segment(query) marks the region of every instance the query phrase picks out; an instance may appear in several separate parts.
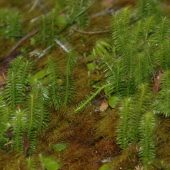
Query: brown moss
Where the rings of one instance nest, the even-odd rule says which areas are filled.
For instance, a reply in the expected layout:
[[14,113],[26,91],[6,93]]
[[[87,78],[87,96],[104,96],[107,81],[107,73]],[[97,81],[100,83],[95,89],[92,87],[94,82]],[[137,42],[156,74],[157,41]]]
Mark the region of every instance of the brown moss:
[[23,155],[10,152],[11,153],[7,153],[3,151],[1,151],[0,154],[0,169],[7,170],[13,170],[24,169],[22,170],[26,169],[26,164],[25,157]]
[[98,142],[95,144],[95,147],[98,154],[99,154],[102,159],[109,158],[109,157],[113,157],[118,154],[119,150],[119,148],[115,142],[115,140],[113,139],[108,139],[104,138],[102,139]]
[[63,170],[68,170],[66,169],[73,170],[81,170],[79,169],[86,170],[94,170],[98,168],[99,167],[98,156],[94,149],[91,147],[84,145],[76,143],[72,143],[67,151],[63,154],[65,164],[64,165]]
[[158,160],[162,160],[158,163],[160,164],[162,162],[164,165],[161,166],[168,166],[170,169],[170,137],[169,133],[170,129],[170,120],[169,118],[165,118],[161,117],[159,120],[158,125],[156,131],[157,141],[156,139],[157,158]]
[[100,113],[102,114],[102,118],[97,122],[95,126],[96,128],[96,137],[102,137],[111,138],[115,138],[116,134],[117,120],[118,116],[115,110],[108,109],[106,113]]
[[138,159],[138,153],[139,149],[138,146],[137,146],[134,144],[130,146],[125,150],[121,151],[121,152],[117,157],[113,158],[113,160],[111,164],[112,164],[113,169],[117,170],[120,169],[124,170],[129,169],[134,169],[135,167],[136,166],[137,166],[139,162]]

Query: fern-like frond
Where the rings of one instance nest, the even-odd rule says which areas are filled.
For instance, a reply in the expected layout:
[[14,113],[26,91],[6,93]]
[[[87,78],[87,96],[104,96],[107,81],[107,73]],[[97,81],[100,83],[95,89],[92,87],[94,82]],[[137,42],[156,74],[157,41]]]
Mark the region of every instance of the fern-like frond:
[[61,86],[58,82],[59,78],[59,74],[58,67],[56,61],[52,60],[54,59],[49,58],[47,71],[48,75],[48,81],[49,87],[48,85],[49,93],[50,105],[54,107],[56,111],[57,110],[61,107],[62,100],[61,95]]
[[16,111],[16,112],[12,119],[13,135],[14,133],[13,140],[13,146],[14,150],[19,151],[23,151],[24,147],[23,149],[23,135],[26,129],[26,121],[27,117],[26,116],[26,112],[23,110],[19,110],[21,109],[17,110]]
[[72,74],[75,63],[75,56],[70,53],[71,54],[68,54],[67,64],[66,65],[65,78],[63,88],[63,97],[64,95],[63,105],[65,106],[73,100],[75,92],[74,82],[72,76],[73,76]]
[[27,159],[27,169],[30,170],[36,170],[35,161],[36,160],[32,160],[34,159],[30,157],[28,158]]
[[130,14],[130,10],[127,8],[126,8],[122,10],[113,17],[112,26],[112,31],[113,47],[114,52],[117,57],[121,56],[125,56],[126,54],[126,46],[129,41],[129,30]]
[[134,63],[135,65],[133,74],[134,78],[134,81],[136,85],[136,87],[140,85],[141,83],[148,82],[152,76],[154,71],[152,67],[152,63],[149,60],[149,56],[148,56],[145,54],[141,53],[137,55],[136,58],[135,62]]
[[170,34],[170,28],[169,30],[170,23],[168,19],[169,18],[163,17],[156,28],[154,33],[151,37],[151,41],[153,45],[154,53],[154,57],[155,61],[152,61],[156,64],[155,65],[157,64],[159,68],[160,66],[164,69],[168,69],[170,65],[169,56],[168,58],[169,50],[169,46],[170,44],[168,39],[167,38]]
[[166,71],[163,75],[161,82],[161,89],[158,95],[157,99],[155,103],[156,111],[159,113],[161,113],[167,117],[169,117],[170,115],[170,103],[169,105],[170,99],[170,71]]
[[140,125],[140,143],[139,141],[140,147],[140,153],[141,159],[145,168],[147,169],[148,165],[150,165],[153,161],[155,157],[155,145],[154,140],[155,142],[154,135],[155,121],[154,114],[151,112],[147,112],[142,118]]
[[28,134],[27,134],[29,142],[29,153],[31,153],[35,150],[37,139],[37,135],[45,128],[46,128],[49,121],[49,113],[46,107],[46,102],[43,91],[43,88],[40,83],[39,85],[38,82],[33,88],[31,93],[30,94],[27,104],[27,127],[26,125],[27,131]]
[[3,149],[4,144],[8,141],[7,140],[6,132],[10,125],[9,121],[11,117],[11,111],[7,105],[6,104],[2,96],[2,95],[1,93],[0,100],[0,145]]
[[105,92],[107,96],[111,96],[114,92],[115,93],[118,95],[122,95],[126,86],[123,78],[123,74],[124,68],[123,66],[120,58],[116,59],[116,58],[112,52],[112,48],[111,47],[107,42],[103,41],[99,41],[93,50],[93,56],[98,56],[98,57],[100,60],[100,69],[104,71],[106,79],[107,84],[108,84],[107,88],[105,88]]
[[109,85],[103,85],[103,86],[99,88],[93,93],[87,97],[85,97],[87,98],[83,101],[76,107],[75,112],[76,113],[78,113],[79,112],[87,106],[100,92],[108,86]]
[[127,148],[130,143],[131,143],[131,134],[132,136],[131,131],[130,126],[129,126],[131,121],[132,107],[132,103],[131,98],[126,98],[125,100],[124,98],[123,105],[121,107],[120,113],[120,117],[117,133],[117,141],[121,148],[123,149]]
[[5,88],[4,97],[8,105],[14,109],[19,105],[23,104],[23,103],[26,98],[27,88],[29,85],[28,81],[29,79],[30,72],[32,67],[31,68],[31,63],[22,57],[18,57],[11,63],[10,68],[8,71],[7,80],[7,84]]
[[152,96],[150,92],[150,87],[149,89],[148,84],[141,84],[138,88],[137,94],[135,95],[133,99],[133,103],[132,107],[133,109],[131,117],[130,126],[131,132],[131,136],[133,141],[138,141],[139,139],[139,134],[140,134],[139,130],[139,126],[142,115],[150,108],[151,110],[152,104],[151,99],[152,101]]

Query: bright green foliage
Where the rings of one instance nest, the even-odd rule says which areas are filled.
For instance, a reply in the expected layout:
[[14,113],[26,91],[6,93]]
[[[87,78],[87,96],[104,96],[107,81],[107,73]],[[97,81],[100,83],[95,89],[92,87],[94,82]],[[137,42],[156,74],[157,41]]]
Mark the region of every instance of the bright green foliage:
[[128,146],[131,142],[131,134],[132,136],[130,126],[131,121],[132,107],[132,103],[131,98],[126,98],[125,100],[124,98],[123,104],[120,111],[120,118],[117,134],[117,141],[119,145],[120,143],[120,147],[124,149],[128,147]]
[[149,92],[149,89],[147,84],[141,84],[136,95],[132,98],[128,98],[123,100],[120,112],[120,119],[117,134],[117,138],[119,145],[120,143],[121,148],[125,149],[130,144],[128,143],[138,142],[140,138],[140,128],[139,130],[141,118],[148,109],[150,108],[151,104],[151,96]]
[[[46,127],[48,120],[48,112],[45,107],[46,103],[45,96],[44,98],[45,93],[43,89],[44,89],[42,85],[41,84],[37,82],[37,84],[36,85],[32,87],[32,90],[29,97],[28,102],[28,110],[30,114],[28,117],[29,121],[29,129],[32,128],[37,130],[40,131],[44,128]],[[33,114],[33,118],[32,116]]]
[[142,118],[140,125],[140,153],[141,159],[145,168],[147,169],[147,167],[150,163],[151,164],[155,157],[155,151],[154,136],[155,120],[154,116],[152,112],[147,112]]
[[30,145],[29,152],[32,153],[35,149],[37,136],[39,132],[41,132],[47,125],[49,119],[49,115],[47,110],[45,106],[45,101],[43,97],[43,91],[40,89],[42,88],[38,83],[37,87],[33,87],[32,91],[30,94],[27,104],[27,125],[28,137]]
[[22,104],[26,98],[27,94],[27,89],[29,85],[28,81],[30,72],[32,67],[30,62],[23,58],[23,57],[19,57],[13,61],[10,66],[10,68],[8,72],[7,79],[7,84],[5,88],[5,99],[7,103],[11,108],[15,110],[17,106],[18,106]]
[[[51,105],[57,110],[62,106],[66,106],[73,97],[73,92],[74,90],[70,80],[72,75],[73,67],[73,60],[70,55],[67,62],[65,75],[66,79],[60,79],[59,74],[57,68],[56,62],[49,58],[48,67],[44,69],[46,70],[45,76],[41,77],[38,81],[36,76],[31,79],[32,67],[32,63],[22,57],[18,57],[12,62],[8,71],[7,83],[5,87],[0,96],[0,120],[1,118],[0,127],[0,147],[3,148],[11,142],[14,150],[19,151],[23,151],[27,155],[32,154],[36,147],[38,135],[47,127],[50,118],[49,111]],[[8,137],[8,130],[12,130],[10,133]]]
[[75,94],[74,82],[72,78],[73,68],[75,64],[75,59],[73,54],[72,56],[71,52],[69,55],[68,53],[68,57],[66,66],[65,77],[64,84],[62,88],[63,88],[63,94],[64,98],[63,105],[65,106],[73,100],[74,92]]
[[80,112],[82,110],[96,97],[104,88],[108,86],[109,85],[104,85],[100,87],[94,92],[90,95],[88,95],[84,101],[83,101],[76,107],[75,112],[76,113]]
[[114,95],[122,97],[125,96],[133,95],[141,84],[150,82],[159,67],[165,68],[169,68],[169,57],[167,48],[169,45],[168,38],[167,38],[170,32],[168,26],[169,24],[166,18],[162,18],[158,26],[156,21],[153,16],[144,18],[132,24],[131,23],[130,9],[126,8],[113,16],[112,39],[107,41],[101,41],[97,42],[96,46],[93,51],[93,55],[99,59],[100,63],[100,68],[104,71],[105,75],[105,82],[108,86],[104,90],[106,94],[109,98]]
[[[99,67],[105,74],[105,81],[106,87],[104,87],[104,91],[108,99],[112,96],[118,96],[120,100],[125,96],[128,97],[123,100],[120,111],[120,119],[118,127],[117,140],[121,148],[127,148],[130,143],[140,143],[141,149],[141,158],[144,165],[150,163],[154,158],[154,143],[153,139],[154,119],[153,114],[149,113],[145,115],[148,110],[154,110],[153,105],[155,102],[157,111],[163,113],[168,117],[170,113],[169,108],[170,89],[168,89],[170,82],[170,76],[169,71],[165,71],[161,84],[161,90],[156,101],[152,94],[151,81],[153,85],[160,82],[152,82],[155,77],[157,72],[161,70],[166,70],[170,68],[169,51],[169,37],[170,35],[169,22],[167,18],[163,16],[159,16],[158,20],[154,18],[160,14],[158,7],[153,5],[157,1],[148,0],[144,1],[138,3],[142,3],[138,9],[139,20],[134,21],[131,14],[132,12],[130,9],[126,8],[114,15],[112,23],[112,39],[104,41],[98,41],[93,51],[93,55],[100,61]],[[89,98],[84,103],[86,106],[92,98]],[[152,123],[149,125],[149,121]]]
[[[29,145],[29,152],[31,152],[35,147],[38,132],[42,131],[46,126],[48,122],[49,117],[48,113],[45,108],[45,96],[44,89],[37,81],[32,87],[31,93],[28,88],[30,84],[29,83],[29,79],[32,68],[32,64],[27,60],[22,57],[18,57],[12,62],[8,71],[8,75],[7,82],[4,92],[4,100],[7,104],[7,107],[4,103],[2,98],[1,102],[1,116],[3,123],[6,127],[0,126],[7,132],[7,124],[11,125],[13,132],[13,136],[12,140],[13,148],[18,151],[24,151],[24,139]],[[4,132],[2,129],[2,136]]]
[[162,18],[158,26],[156,21],[155,21],[154,17],[150,17],[144,18],[138,21],[133,24],[130,24],[130,10],[126,8],[114,16],[113,23],[113,27],[112,40],[109,45],[107,42],[101,41],[97,43],[93,53],[96,57],[97,55],[101,61],[101,67],[105,72],[107,83],[111,85],[105,91],[108,96],[115,94],[120,96],[124,96],[128,95],[133,94],[141,83],[146,83],[151,80],[154,74],[159,67],[165,68],[169,68],[169,57],[168,52],[169,43],[167,38],[170,32],[168,27],[169,23],[166,18]]
[[73,69],[75,62],[74,54],[73,56],[70,52],[68,55],[66,67],[64,75],[64,76],[63,80],[60,75],[62,75],[61,74],[58,69],[58,67],[56,61],[50,58],[49,58],[47,70],[48,80],[48,86],[50,105],[52,106],[57,110],[63,106],[65,107],[66,106],[73,100],[74,96],[74,82],[72,78]]
[[130,51],[126,51],[130,49],[127,48],[128,46],[130,31],[129,23],[130,21],[130,10],[127,8],[126,8],[118,14],[114,17],[113,16],[112,33],[113,45],[114,57],[122,56],[126,56],[126,54]]
[[51,106],[53,106],[57,111],[61,106],[61,86],[59,82],[60,79],[59,74],[58,67],[56,63],[53,59],[49,58],[48,65],[48,67],[47,71],[48,75],[49,93],[50,102]]
[[161,82],[162,84],[161,89],[158,95],[158,97],[155,103],[156,109],[157,112],[161,113],[167,117],[169,117],[170,115],[170,71],[166,71],[163,75]]
[[13,9],[0,9],[0,35],[6,38],[17,38],[21,37],[22,33],[22,22],[21,24],[22,20],[21,17],[18,11]]
[[27,160],[27,169],[30,170],[36,170],[35,166],[34,161],[33,159],[29,157]]
[[0,121],[1,119],[0,124],[0,147],[4,147],[2,146],[7,142],[7,138],[6,133],[5,135],[7,129],[8,129],[10,125],[8,121],[11,116],[11,112],[9,108],[8,107],[7,105],[6,107],[5,101],[4,101],[2,96],[0,96]]
[[136,142],[137,141],[139,140],[139,133],[140,135],[139,129],[140,121],[142,116],[147,110],[151,108],[152,104],[152,95],[150,93],[150,89],[147,84],[141,84],[139,87],[137,92],[133,99],[133,103],[132,107],[133,109],[132,113],[129,127],[131,130],[131,140]]
[[23,110],[19,110],[21,109],[15,111],[17,112],[13,115],[12,119],[13,135],[14,135],[13,140],[13,146],[14,150],[19,151],[23,151],[24,147],[23,149],[23,135],[25,131],[26,125],[26,121],[27,117],[26,116],[26,112]]

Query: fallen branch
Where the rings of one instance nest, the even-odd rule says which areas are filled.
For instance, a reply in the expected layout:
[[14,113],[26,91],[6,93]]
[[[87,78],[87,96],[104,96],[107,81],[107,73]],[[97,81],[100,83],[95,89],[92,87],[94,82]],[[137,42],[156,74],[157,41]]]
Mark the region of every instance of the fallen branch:
[[91,17],[92,19],[98,17],[102,17],[108,15],[113,15],[117,10],[118,9],[111,8],[107,8],[103,10],[92,15]]
[[38,33],[38,30],[33,30],[33,31],[29,33],[18,41],[12,48],[8,53],[6,56],[7,57],[11,56],[22,44],[30,38],[34,36],[34,35]]
[[93,35],[100,34],[104,34],[112,32],[111,31],[110,29],[103,30],[99,31],[86,31],[78,30],[74,28],[72,28],[73,31],[83,34]]

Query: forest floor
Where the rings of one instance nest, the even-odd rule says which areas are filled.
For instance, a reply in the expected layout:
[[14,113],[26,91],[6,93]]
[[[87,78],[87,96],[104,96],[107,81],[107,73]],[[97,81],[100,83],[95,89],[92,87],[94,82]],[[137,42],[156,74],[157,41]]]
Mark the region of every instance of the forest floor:
[[[97,40],[110,36],[109,33],[97,34],[82,33],[74,31],[70,36],[67,31],[64,36],[69,36],[70,41],[69,44],[74,44],[74,48],[78,53],[79,57],[74,72],[74,78],[76,85],[76,97],[73,102],[69,107],[57,112],[52,113],[51,120],[48,128],[39,138],[38,147],[35,153],[32,157],[36,160],[37,168],[40,163],[38,159],[39,154],[50,156],[58,160],[62,163],[62,170],[97,170],[104,164],[112,165],[112,170],[140,170],[140,163],[137,155],[138,149],[136,146],[131,146],[126,150],[122,151],[116,143],[116,127],[119,117],[115,110],[108,107],[107,109],[100,113],[100,107],[104,104],[108,104],[102,92],[83,112],[77,114],[73,113],[75,106],[87,96],[92,90],[92,84],[102,79],[102,75],[97,72],[89,73],[87,67],[88,59],[87,57],[90,53]],[[170,169],[170,137],[169,133],[170,129],[170,119],[161,117],[157,121],[157,126],[156,131],[157,137],[156,144],[157,156],[155,170],[161,170],[166,164],[167,170]],[[0,151],[0,170],[27,170],[27,163],[24,155],[17,153]],[[90,20],[90,23],[86,31],[101,30],[106,30],[110,25],[111,15],[105,15],[103,16],[95,17]],[[53,56],[59,63],[59,65],[63,65],[65,62],[65,55],[63,51],[60,47],[56,47],[49,55]],[[15,43],[11,42],[4,43],[4,41],[0,38],[1,56],[1,60],[4,60],[2,56],[5,56]],[[101,2],[102,3],[91,9],[90,15],[97,13],[109,7],[109,4]],[[0,84],[5,84],[5,76],[7,64],[1,63]],[[59,143],[63,143],[67,144],[67,148],[59,152],[55,151],[52,146]],[[130,1],[120,1],[115,5],[119,7],[126,5]],[[42,67],[48,56],[38,61],[38,66]],[[0,5],[5,6],[7,1],[1,1]]]

